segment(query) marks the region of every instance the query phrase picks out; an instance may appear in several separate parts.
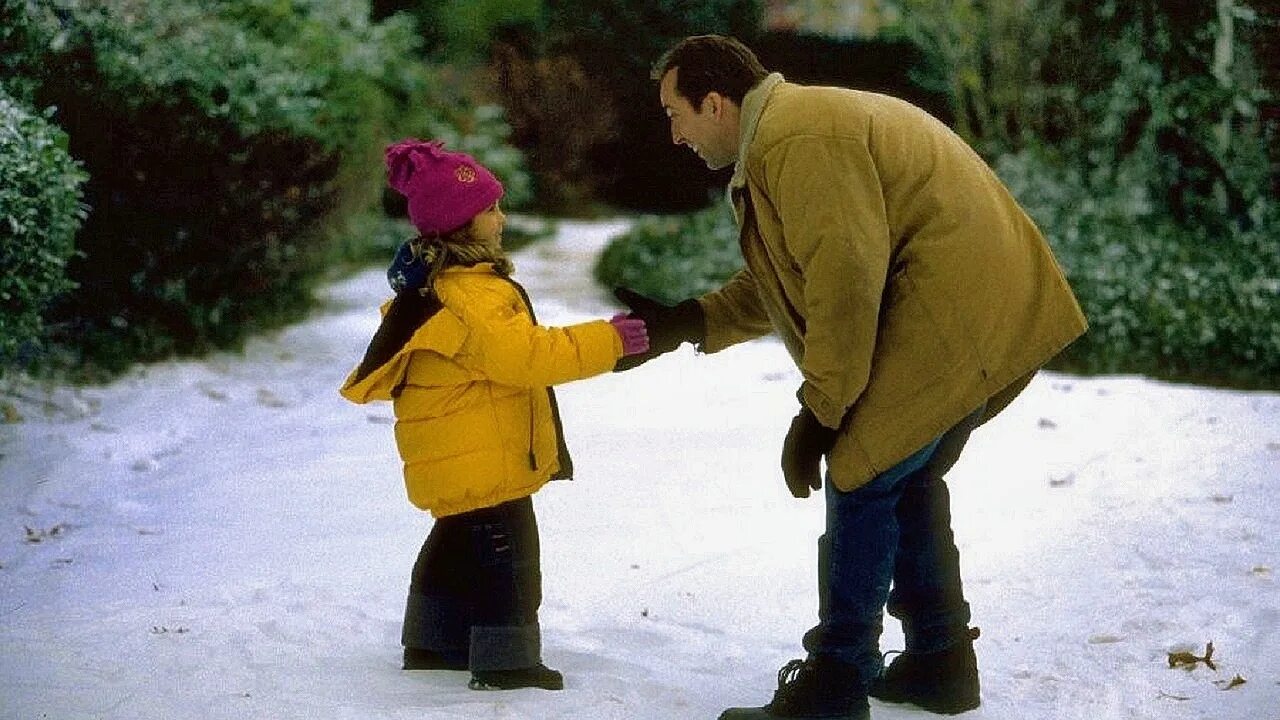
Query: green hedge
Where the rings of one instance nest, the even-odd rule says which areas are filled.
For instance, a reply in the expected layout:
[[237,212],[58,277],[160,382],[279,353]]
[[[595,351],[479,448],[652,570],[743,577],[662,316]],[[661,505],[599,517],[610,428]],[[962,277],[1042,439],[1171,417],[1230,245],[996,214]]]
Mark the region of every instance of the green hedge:
[[381,149],[426,95],[426,77],[420,65],[407,61],[417,42],[407,19],[370,23],[367,2],[355,0],[240,0],[208,4],[195,0],[143,3],[128,0],[5,0],[0,55],[31,103],[58,108],[52,118],[68,132],[71,151],[90,172],[84,195],[91,212],[76,241],[83,256],[68,267],[79,289],[62,297],[51,311],[58,341],[76,359],[113,372],[137,361],[236,345],[248,334],[298,317],[312,305],[311,289],[327,270],[334,241],[327,229],[346,226],[346,219],[377,205],[383,183]]
[[80,165],[67,152],[67,136],[44,116],[20,104],[0,84],[0,265],[5,271],[0,276],[0,367],[17,360],[22,350],[39,345],[44,331],[41,313],[52,298],[74,287],[65,274],[65,266],[74,251],[74,236],[85,215],[80,188],[86,177]]
[[664,302],[673,303],[705,293],[718,287],[743,266],[737,239],[737,230],[729,207],[723,203],[691,215],[647,216],[641,219],[625,234],[611,241],[599,258],[594,269],[594,276],[599,283],[610,288],[625,286]]
[[423,52],[428,58],[459,63],[473,63],[486,57],[493,39],[504,25],[539,22],[544,12],[544,0],[372,0],[372,10],[374,18],[383,18],[396,13],[403,13],[413,18],[423,41]]
[[1029,151],[1000,158],[995,167],[1047,235],[1092,325],[1089,333],[1070,347],[1056,366],[1087,373],[1138,373],[1176,380],[1245,387],[1280,388],[1280,242],[1275,234],[1280,225],[1280,203],[1259,197],[1250,211],[1254,219],[1243,227],[1212,224],[1179,225],[1152,200],[1134,169],[1114,175],[1098,172],[1088,177]]

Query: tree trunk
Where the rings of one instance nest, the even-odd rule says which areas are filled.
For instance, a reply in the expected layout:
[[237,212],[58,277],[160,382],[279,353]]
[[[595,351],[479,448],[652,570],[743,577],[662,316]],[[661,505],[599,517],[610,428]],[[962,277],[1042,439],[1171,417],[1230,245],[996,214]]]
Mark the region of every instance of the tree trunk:
[[[1220,85],[1228,89],[1235,84],[1232,75],[1232,69],[1235,50],[1234,34],[1235,6],[1234,0],[1217,0],[1218,27],[1215,39],[1213,72]],[[1234,108],[1226,107],[1217,131],[1218,149],[1219,156],[1224,158],[1229,157],[1231,138],[1231,130]]]

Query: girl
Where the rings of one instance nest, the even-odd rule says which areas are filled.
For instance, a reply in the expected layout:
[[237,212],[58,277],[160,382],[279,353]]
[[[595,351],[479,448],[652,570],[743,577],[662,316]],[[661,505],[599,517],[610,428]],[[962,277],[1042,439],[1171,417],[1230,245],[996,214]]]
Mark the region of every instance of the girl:
[[472,689],[563,688],[562,674],[543,665],[537,612],[541,601],[539,542],[531,495],[551,479],[569,478],[572,468],[551,386],[608,372],[622,356],[645,352],[649,341],[642,321],[624,316],[563,327],[537,326],[527,294],[509,276],[514,268],[501,249],[504,215],[498,205],[503,185],[467,154],[446,151],[441,143],[407,140],[387,148],[388,183],[407,197],[409,217],[421,235],[400,248],[388,274],[396,298],[383,307],[383,320],[361,363],[346,380],[340,392],[350,401],[393,400],[396,419],[395,434],[410,502],[436,517],[413,569],[402,635],[405,669],[470,669]]

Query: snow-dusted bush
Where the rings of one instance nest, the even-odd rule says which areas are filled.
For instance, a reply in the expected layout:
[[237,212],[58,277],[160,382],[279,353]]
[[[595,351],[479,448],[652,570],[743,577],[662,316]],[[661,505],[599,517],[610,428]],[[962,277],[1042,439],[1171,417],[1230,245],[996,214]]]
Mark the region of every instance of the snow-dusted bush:
[[743,265],[738,243],[736,226],[727,205],[721,204],[707,210],[688,215],[648,216],[636,222],[629,232],[613,240],[601,255],[594,269],[595,279],[606,287],[626,286],[653,298],[672,303],[702,294],[718,287]]
[[68,153],[66,135],[43,115],[19,103],[0,85],[0,269],[0,367],[17,359],[21,348],[40,341],[43,329],[41,313],[50,300],[73,286],[65,274],[65,264],[74,251],[75,234],[84,217],[80,188],[86,176],[80,165]]
[[371,24],[365,0],[240,0],[210,4],[193,0],[141,3],[130,0],[11,0],[0,10],[0,65],[33,104],[58,108],[51,118],[68,134],[71,152],[90,173],[83,194],[90,211],[76,242],[83,256],[68,263],[68,274],[80,287],[59,300],[50,317],[55,343],[104,370],[118,370],[133,362],[236,345],[247,334],[300,316],[312,304],[311,289],[323,276],[333,249],[330,232],[352,215],[377,206],[383,183],[381,149],[408,105],[421,105],[426,84],[419,67],[405,60],[416,42],[409,23],[398,18]]
[[1160,210],[1139,178],[1100,172],[1088,177],[1029,152],[1000,159],[997,169],[1049,238],[1092,325],[1088,334],[1068,349],[1062,360],[1069,367],[1090,373],[1135,372],[1176,379],[1257,387],[1280,388],[1280,238],[1280,203],[1258,197],[1247,225],[1181,224]]

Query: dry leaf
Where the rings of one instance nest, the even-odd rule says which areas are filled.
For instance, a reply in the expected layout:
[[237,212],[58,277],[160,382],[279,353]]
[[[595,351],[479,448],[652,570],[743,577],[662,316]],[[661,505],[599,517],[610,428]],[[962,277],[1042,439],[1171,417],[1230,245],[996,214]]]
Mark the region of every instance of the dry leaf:
[[0,413],[3,417],[3,422],[7,424],[15,424],[23,422],[24,418],[13,403],[6,402],[0,405]]
[[1183,651],[1168,653],[1168,663],[1170,668],[1182,666],[1189,670],[1194,668],[1198,663],[1202,662],[1211,669],[1217,669],[1212,659],[1214,649],[1212,641],[1207,643],[1205,654],[1202,656],[1197,656],[1189,652]]
[[1225,680],[1215,681],[1215,685],[1219,686],[1220,690],[1230,690],[1246,683],[1246,680],[1241,675],[1236,674],[1229,680]]

